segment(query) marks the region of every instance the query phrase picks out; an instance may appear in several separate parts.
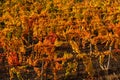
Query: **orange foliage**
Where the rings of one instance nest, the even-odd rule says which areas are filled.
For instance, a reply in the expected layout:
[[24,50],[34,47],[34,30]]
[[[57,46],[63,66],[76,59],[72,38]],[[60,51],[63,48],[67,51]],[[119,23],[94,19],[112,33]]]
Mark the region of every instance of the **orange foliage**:
[[[37,59],[41,59],[46,63],[42,66],[46,70],[49,66],[53,71],[54,76],[56,76],[57,75],[55,73],[59,70],[63,69],[67,75],[73,74],[72,73],[71,67],[76,66],[77,66],[78,62],[77,61],[74,65],[72,62],[70,66],[64,67],[62,67],[68,63],[69,63],[69,59],[73,58],[78,59],[82,59],[86,69],[85,69],[88,73],[88,74],[93,76],[94,74],[92,66],[92,56],[96,56],[100,57],[100,63],[101,65],[104,60],[99,53],[103,52],[105,56],[106,55],[111,54],[107,49],[112,46],[112,52],[115,53],[120,52],[119,47],[120,49],[120,18],[119,11],[120,9],[118,0],[112,0],[114,1],[106,0],[104,1],[96,0],[62,0],[11,0],[6,0],[2,2],[0,2],[0,7],[1,5],[0,14],[0,47],[4,48],[8,56],[7,57],[8,61],[7,61],[10,66],[17,66],[22,64],[19,59],[23,59],[24,58],[20,58],[24,56],[27,61],[22,61],[26,63],[24,64],[32,65]],[[38,68],[34,68],[34,69],[40,77],[40,69]],[[94,54],[88,54],[92,52]],[[77,71],[78,66],[76,69],[75,71]],[[10,51],[15,51],[13,52],[8,52]],[[58,63],[60,61],[63,63]],[[51,66],[48,65],[51,64]],[[36,71],[39,70],[38,72]]]
[[16,66],[20,65],[17,54],[15,53],[17,52],[10,52],[7,58],[8,62],[9,65],[12,66]]

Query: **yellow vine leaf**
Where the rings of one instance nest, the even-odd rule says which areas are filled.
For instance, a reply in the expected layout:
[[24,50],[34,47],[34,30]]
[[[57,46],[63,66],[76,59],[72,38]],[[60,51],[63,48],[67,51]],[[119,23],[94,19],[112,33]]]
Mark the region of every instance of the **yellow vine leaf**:
[[62,41],[55,40],[54,46],[55,45],[57,47],[62,45],[64,42]]
[[70,39],[70,44],[74,52],[75,51],[76,53],[80,53],[79,47],[75,41],[71,40]]
[[70,53],[64,52],[64,54],[63,58],[68,59],[73,57],[74,56]]
[[26,51],[24,47],[25,46],[22,46],[18,49],[20,49],[20,52],[24,53]]
[[93,76],[94,75],[94,71],[92,61],[90,57],[85,56],[83,59],[83,63],[85,67],[85,69],[90,76]]
[[87,55],[84,53],[82,54],[77,54],[77,58],[79,58],[79,59],[84,57],[85,56]]
[[14,76],[15,73],[18,79],[19,80],[23,80],[23,78],[19,70],[14,67],[10,69],[9,72],[10,76],[10,80],[12,80],[12,78],[15,78],[15,74]]
[[103,51],[104,55],[108,55],[111,54],[110,50],[105,51],[104,52]]

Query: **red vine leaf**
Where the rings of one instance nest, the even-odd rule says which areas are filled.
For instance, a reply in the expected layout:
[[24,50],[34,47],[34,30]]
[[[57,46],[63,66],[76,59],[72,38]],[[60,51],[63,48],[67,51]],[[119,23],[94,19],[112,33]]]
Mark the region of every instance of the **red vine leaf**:
[[7,58],[8,60],[8,64],[11,66],[16,66],[20,65],[17,55],[17,53],[15,52],[10,52]]

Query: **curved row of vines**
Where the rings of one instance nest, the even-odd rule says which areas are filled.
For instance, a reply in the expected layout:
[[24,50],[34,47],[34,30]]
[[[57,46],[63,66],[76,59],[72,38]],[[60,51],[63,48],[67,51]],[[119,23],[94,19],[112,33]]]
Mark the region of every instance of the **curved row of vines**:
[[25,75],[31,71],[26,68],[32,67],[37,76],[35,78],[43,80],[46,78],[52,80],[59,80],[61,73],[65,80],[70,75],[76,75],[80,66],[78,65],[80,60],[81,60],[89,77],[93,77],[95,73],[92,59],[98,59],[100,68],[104,68],[104,60],[106,56],[112,56],[110,57],[117,61],[115,54],[119,53],[120,43],[120,0],[102,0],[104,1],[98,0],[0,0],[0,64],[6,63],[4,64],[9,67],[9,74],[11,80],[16,77],[12,74],[17,74],[17,78],[20,80],[24,80],[24,78],[21,71],[25,71],[26,73]]

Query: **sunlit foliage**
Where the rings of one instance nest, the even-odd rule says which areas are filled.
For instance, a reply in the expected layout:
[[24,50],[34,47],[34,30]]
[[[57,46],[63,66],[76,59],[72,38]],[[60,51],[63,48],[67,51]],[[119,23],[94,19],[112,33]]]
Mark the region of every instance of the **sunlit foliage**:
[[[30,66],[34,67],[34,71],[35,71],[38,77],[36,78],[46,77],[49,79],[54,80],[52,79],[57,80],[59,75],[57,73],[62,70],[66,72],[62,73],[65,74],[63,78],[67,78],[67,76],[77,74],[77,69],[79,68],[78,64],[78,60],[82,59],[85,69],[89,76],[93,78],[95,69],[94,71],[93,65],[92,58],[97,58],[99,61],[100,65],[102,65],[104,60],[104,56],[108,56],[110,53],[115,60],[116,60],[114,54],[119,53],[120,43],[120,1],[118,0],[102,0],[104,1],[98,0],[1,0],[0,3],[0,49],[1,49],[5,50],[1,52],[0,53],[4,53],[6,57],[8,65],[12,68],[19,66]],[[47,75],[47,70],[49,69],[53,70],[51,72],[53,76],[49,75]],[[112,47],[112,52],[109,51],[109,47]],[[20,76],[21,78],[20,72],[19,74]]]

